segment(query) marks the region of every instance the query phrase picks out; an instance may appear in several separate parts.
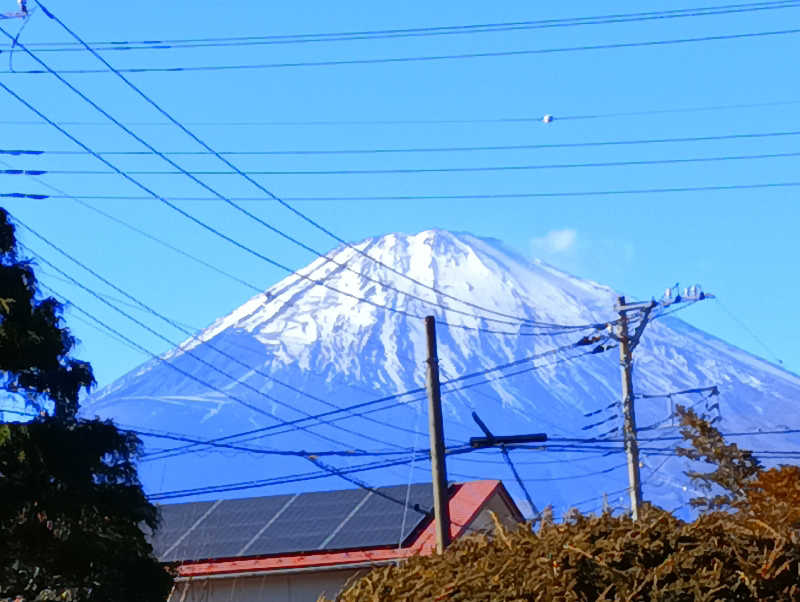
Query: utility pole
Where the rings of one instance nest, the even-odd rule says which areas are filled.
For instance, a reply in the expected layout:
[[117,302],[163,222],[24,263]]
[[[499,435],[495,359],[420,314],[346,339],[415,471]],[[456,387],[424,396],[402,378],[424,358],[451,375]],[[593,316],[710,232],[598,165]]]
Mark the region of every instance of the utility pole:
[[637,440],[632,377],[632,357],[628,329],[628,321],[625,304],[625,296],[618,297],[617,308],[619,315],[619,345],[622,382],[623,429],[629,481],[629,490],[632,516],[633,520],[638,520],[639,512],[642,500],[638,444]]
[[[672,288],[666,290],[663,299],[659,302],[654,301],[627,303],[624,296],[618,297],[615,309],[619,314],[617,339],[619,343],[622,384],[623,436],[627,461],[632,519],[638,520],[642,499],[642,492],[640,472],[640,464],[634,403],[635,399],[632,377],[632,354],[640,339],[653,311],[656,307],[666,308],[675,304],[686,302],[695,302],[715,297],[703,292],[699,284],[684,289],[683,294],[677,293],[677,284],[674,292]],[[629,333],[628,312],[639,312],[639,322],[633,333]]]
[[435,525],[437,552],[441,554],[450,542],[450,523],[448,487],[446,469],[442,411],[435,323],[435,318],[427,315],[425,322],[427,341],[427,373],[426,384],[428,395],[429,427]]

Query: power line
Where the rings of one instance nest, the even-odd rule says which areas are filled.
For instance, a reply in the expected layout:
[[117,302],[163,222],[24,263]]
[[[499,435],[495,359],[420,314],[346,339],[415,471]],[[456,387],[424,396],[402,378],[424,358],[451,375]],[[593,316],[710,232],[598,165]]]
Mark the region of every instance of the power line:
[[[114,341],[127,347],[137,353],[144,354],[144,352],[122,339],[118,337],[112,332],[108,331],[78,314],[75,314],[70,318],[79,322]],[[48,286],[40,282],[36,283],[43,289],[50,290]]]
[[765,342],[751,329],[747,325],[744,321],[739,318],[724,304],[718,298],[717,301],[718,306],[746,332],[750,335],[752,339],[758,343],[778,364],[782,365],[784,363]]
[[[248,403],[218,389],[180,369],[145,349],[118,331],[110,327],[76,305],[72,304],[76,309],[105,328],[124,340],[184,375],[239,402],[263,414],[263,411]],[[45,263],[66,277],[76,285],[83,289],[128,318],[155,335],[169,342],[174,345],[174,343],[162,335],[118,308],[103,299],[93,291],[82,285],[73,279],[67,274],[46,259],[42,258]],[[351,409],[360,408],[415,393],[421,392],[424,389],[416,389],[407,392],[366,402],[345,408],[334,406],[336,409],[314,416],[307,415],[305,419],[314,419],[318,420],[323,417],[331,416],[340,412],[350,412]],[[468,375],[462,376],[443,383],[447,385],[453,382],[458,382],[468,378],[485,374],[494,371],[499,370],[541,357],[549,355],[555,352],[575,346],[577,344],[573,344],[552,350],[550,350],[522,360],[517,360],[508,364],[487,369]],[[269,430],[273,430],[274,427],[266,427],[211,440],[213,442],[217,442],[255,433],[260,433]],[[297,428],[306,428],[296,426],[304,419],[289,421],[281,421],[270,414],[266,414],[281,423],[275,426],[281,426]],[[276,403],[283,405],[280,401],[254,388],[254,391]],[[199,358],[195,358],[219,372],[225,374],[230,378],[234,378],[221,371],[213,365]],[[190,351],[186,351],[186,353],[195,357]],[[246,386],[243,382],[241,386]]]
[[[442,395],[453,393],[513,377],[577,359],[584,356],[593,355],[615,348],[617,345],[608,345],[599,350],[591,350],[557,359],[548,363],[535,365],[512,372],[505,373],[493,378],[487,378],[453,387],[449,386],[454,382],[465,379],[463,377],[448,379],[441,382],[442,387],[447,386],[442,391]],[[467,375],[466,378],[480,376],[492,371],[503,370],[520,364],[526,361],[533,361],[552,354],[557,351],[566,351],[575,344],[564,346],[503,365]],[[349,414],[346,418],[357,417],[390,409],[391,405],[385,407],[375,408],[362,412]],[[409,404],[422,401],[427,398],[423,396],[405,402]],[[376,404],[386,400],[376,400]],[[275,434],[279,434],[284,431],[279,431]],[[410,391],[415,394],[418,391]],[[554,440],[551,436],[550,440]]]
[[[486,378],[470,383],[448,388],[442,391],[442,395],[454,393],[506,379],[539,370],[545,367],[551,367],[557,364],[571,361],[586,355],[590,355],[593,352],[585,352],[583,353],[561,358],[545,364],[536,365],[512,372],[503,374],[495,378]],[[388,405],[350,414],[340,419],[359,417],[391,409],[394,405]],[[406,404],[410,405],[419,401],[425,401],[425,396],[409,400]],[[270,433],[274,435],[280,434],[287,431],[278,430]],[[246,439],[246,441],[261,438],[257,435]]]
[[[610,452],[598,452],[591,450],[587,450],[582,452],[577,449],[573,451],[569,450],[557,450],[546,450],[549,451],[582,454],[586,457],[565,459],[561,458],[557,459],[541,460],[521,461],[517,460],[514,465],[521,466],[538,466],[550,464],[562,464],[566,462],[585,461],[590,461],[609,456]],[[468,458],[460,458],[459,462],[479,464],[502,465],[506,463],[502,460],[498,460],[475,458],[466,457]]]
[[[148,352],[148,354],[183,374],[191,379],[217,391],[230,398],[236,400],[237,398],[220,390],[215,388],[199,379],[165,361],[155,354]],[[122,338],[127,340],[142,350],[146,350],[117,331],[96,318],[73,303],[70,303],[71,306],[96,322],[102,325]],[[330,475],[342,478],[342,473],[347,474],[346,471],[335,470],[324,465],[320,464],[324,471]],[[309,431],[309,433],[319,437],[336,443],[336,441],[327,437]],[[274,420],[281,421],[277,417],[271,416]],[[391,466],[396,464],[389,463],[385,466]],[[370,490],[368,485],[363,487]],[[302,427],[298,427],[305,431],[306,429]],[[203,444],[209,444],[205,440]],[[252,449],[248,447],[248,452]],[[150,436],[156,436],[155,433]]]
[[[81,206],[158,244],[218,274],[259,294],[264,294],[265,287],[261,287],[240,278],[227,271],[212,264],[158,237],[84,201],[80,197],[66,193],[62,190],[37,177],[36,179],[38,183],[48,189],[57,192],[62,198],[68,198]],[[143,199],[152,199],[152,197],[139,197]],[[0,164],[7,165],[4,161],[0,160]]]
[[[389,311],[412,318],[421,319],[421,316],[405,310],[385,305],[360,297],[353,293],[336,288],[323,280],[315,279],[299,271],[293,270],[284,264],[269,257],[253,249],[189,213],[155,192],[131,176],[129,172],[123,171],[107,160],[99,156],[86,145],[63,128],[50,120],[52,125],[71,140],[130,182],[167,206],[204,229],[246,252],[277,268],[281,269],[298,278],[323,287],[360,302],[366,303],[380,309]],[[461,324],[453,324],[442,321],[443,325],[453,328],[471,330],[477,330],[494,334],[502,334],[516,336],[537,334],[493,330]],[[48,119],[45,115],[7,86],[4,82],[0,81],[0,86],[15,98],[43,119]],[[533,326],[554,327],[562,328],[562,325],[553,325],[530,321]],[[570,326],[565,328],[586,328],[583,326]],[[98,107],[98,109],[112,119],[113,118]],[[77,91],[83,97],[89,102],[93,102]]]
[[[499,380],[503,380],[509,378],[540,369],[545,366],[549,367],[555,364],[573,360],[584,356],[597,354],[616,347],[617,346],[604,346],[601,351],[596,351],[592,350],[566,357],[551,363],[526,368],[512,372],[506,373],[491,379],[482,379],[478,381],[465,384],[458,387],[448,388],[442,391],[442,394],[447,394],[491,383]],[[444,384],[451,381],[445,381]]]
[[261,448],[255,448],[232,443],[211,442],[179,434],[170,434],[138,428],[127,428],[127,430],[141,436],[206,445],[210,447],[225,449],[263,455],[286,456],[300,457],[306,459],[310,456],[331,457],[335,456],[342,457],[353,457],[390,456],[405,455],[409,453],[411,449],[402,449],[393,451],[381,450],[360,450],[354,449],[336,450],[314,451]]
[[[682,44],[758,38],[798,34],[800,29],[779,30],[672,39],[635,42],[620,42],[604,44],[564,47],[433,55],[375,58],[245,64],[209,65],[154,67],[131,67],[116,69],[118,73],[170,73],[193,72],[240,71],[312,67],[323,67],[413,63],[420,62],[488,58],[513,57],[585,51],[667,46]],[[63,74],[99,74],[106,73],[105,69],[72,68],[59,70]],[[36,69],[25,70],[3,70],[0,74],[7,75],[46,74],[48,70]]]
[[[788,434],[800,434],[800,428],[794,429],[784,429],[751,431],[745,431],[721,433],[722,436],[728,438],[732,437],[747,436],[781,435]],[[561,438],[550,438],[549,441],[566,442],[564,443],[575,442],[621,443],[625,442],[621,439],[601,439],[597,438],[591,439]],[[681,440],[685,438],[681,436],[662,436],[658,437],[638,438],[639,441],[651,442],[677,440]]]
[[530,493],[524,482],[520,476],[512,460],[508,451],[505,446],[501,446],[500,450],[503,458],[509,468],[522,491],[531,509],[531,512],[536,516],[540,515],[538,509],[534,502]]
[[305,456],[304,458],[323,470],[310,473],[302,473],[290,476],[253,481],[242,482],[157,493],[148,496],[152,501],[169,499],[257,488],[272,485],[284,484],[321,478],[335,476],[354,484],[361,489],[425,515],[429,514],[419,508],[416,504],[411,506],[406,502],[384,492],[351,475],[356,473],[406,464],[411,460],[395,460],[369,463],[341,469],[326,464],[313,456]]
[[[166,157],[151,145],[116,120],[93,101],[64,79],[29,51],[24,45],[20,45],[22,49],[36,60],[86,102],[120,127],[127,133],[178,170],[183,174],[188,176],[195,182],[240,212],[276,234],[325,260],[389,289],[414,299],[472,317],[472,314],[455,309],[449,308],[435,302],[428,301],[418,296],[400,290],[376,279],[356,271],[301,242],[292,236],[275,227],[231,201],[217,191],[195,177],[185,170],[179,165]],[[275,199],[279,200],[272,193],[264,188],[265,192]],[[29,173],[21,170],[5,170],[26,174]],[[213,150],[198,139],[194,137],[208,149]],[[92,155],[99,156],[93,150]],[[233,168],[236,166],[226,163]],[[42,175],[35,172],[33,175]],[[2,31],[8,36],[8,32]],[[149,99],[141,93],[145,99]],[[509,325],[505,320],[504,324]],[[168,114],[162,110],[163,114]]]
[[[111,66],[104,58],[86,46],[101,62],[146,101],[160,112],[205,149],[213,154],[227,166],[256,186],[260,190],[305,221],[366,258],[419,285],[471,307],[520,322],[535,323],[530,320],[513,316],[466,301],[438,290],[372,257],[294,208],[240,170],[194,134],[161,107],[139,88]],[[326,261],[346,267],[268,223],[216,191],[164,155],[112,116],[46,64],[23,45],[19,44],[24,51],[92,107],[158,156],[239,212],[287,240],[317,255]],[[163,202],[169,207],[215,234],[251,253],[255,252],[187,213],[165,199],[157,195],[130,177],[130,172],[123,172],[72,136],[68,135],[72,140],[113,170]],[[39,4],[44,12],[52,19],[56,21],[78,41],[85,44],[82,39],[43,6]],[[270,263],[300,277],[307,277],[283,265],[260,254],[256,254]],[[413,298],[415,296],[359,273],[360,276],[370,279],[384,287]],[[435,302],[426,302],[455,312],[459,311]],[[317,282],[342,294],[348,294],[329,285]],[[355,298],[376,305],[375,303],[349,294]],[[64,135],[68,133],[51,121]],[[485,318],[490,321],[500,322],[496,319]],[[1,28],[0,29],[6,36],[11,36]],[[24,103],[31,108],[31,104]],[[43,114],[36,112],[43,118]],[[5,89],[11,92],[4,84]]]
[[36,176],[42,175],[48,172],[37,170],[11,169],[4,169],[0,170],[0,174],[7,175],[13,175]]
[[[545,425],[549,428],[566,434],[566,432],[562,425],[545,419],[540,415],[535,416],[537,422]],[[497,396],[493,396],[474,386],[473,392],[478,395],[494,403],[498,402]],[[465,399],[472,410],[477,410],[477,407],[470,398],[466,397]],[[446,378],[450,378],[448,371],[442,366],[440,366],[440,371]],[[495,379],[485,379],[486,384],[491,384]],[[557,362],[546,364],[549,366],[553,366]],[[471,461],[480,463],[482,460],[471,460]],[[576,358],[581,356],[577,354]],[[458,392],[456,390],[452,392]]]
[[[420,451],[411,458],[400,460],[393,460],[375,461],[345,468],[336,468],[323,464],[317,460],[315,464],[324,469],[320,471],[308,472],[282,477],[276,477],[258,480],[254,480],[210,486],[156,493],[149,496],[152,500],[192,496],[249,489],[275,485],[280,485],[335,476],[345,479],[364,489],[373,489],[369,486],[343,476],[384,468],[403,465],[420,459],[424,459],[425,453]],[[472,451],[468,446],[457,450],[452,450],[452,454],[470,453]],[[403,504],[401,500],[393,500]]]
[[[80,321],[92,328],[110,337],[118,342],[127,346],[138,353],[142,353],[148,357],[153,358],[153,353],[140,346],[127,337],[123,337],[114,329],[109,327],[102,322],[92,317],[91,320],[83,317],[80,313],[71,317]],[[38,285],[45,290],[49,290],[52,295],[66,299],[59,293],[40,281]],[[144,458],[161,452],[143,453]],[[274,434],[282,434],[296,429],[287,429]],[[398,429],[417,434],[415,431],[410,431],[398,426]],[[334,419],[327,422],[329,424],[342,419]],[[84,315],[89,315],[85,310]],[[71,307],[75,307],[73,303]],[[69,282],[66,278],[65,281]],[[81,311],[79,308],[75,308]]]
[[[97,295],[109,301],[142,313],[150,313],[149,311],[134,303],[129,302],[112,295],[95,291]],[[68,279],[39,266],[37,266],[37,274],[46,276],[49,279],[54,279],[66,284],[72,285],[72,281]],[[190,332],[193,339],[197,337],[193,333],[200,331],[202,329],[174,320],[176,328],[185,329]]]
[[[137,227],[82,200],[78,197],[71,195],[41,179],[36,177],[37,182],[46,188],[57,192],[61,197],[70,199],[82,206],[164,247],[183,256],[188,259],[254,291],[259,294],[265,294],[265,288],[244,280],[193,255],[180,248]],[[124,344],[128,344],[106,331],[85,320],[84,323]],[[284,289],[275,293],[270,293],[269,300],[273,300],[289,289]],[[0,159],[0,165],[5,165],[10,167],[8,163]],[[152,197],[139,197],[143,199],[152,199]],[[6,196],[4,193],[0,193],[0,197]],[[15,196],[11,192],[8,196]],[[38,197],[40,195],[29,195]],[[239,347],[246,350],[246,347]]]
[[[140,353],[140,350],[131,346],[125,341],[120,339],[113,334],[103,329],[83,318],[79,314],[72,317],[83,323],[91,328]],[[108,300],[125,305],[140,311],[146,311],[131,303],[127,303],[113,296],[104,294],[98,292],[97,294]],[[368,389],[351,384],[344,384],[343,386],[354,390],[371,394],[375,393],[374,389]],[[238,343],[234,343],[229,346],[242,351],[253,353],[258,355],[253,349]],[[42,270],[49,278],[54,278],[71,285],[72,281]],[[402,430],[415,435],[415,431],[411,430],[395,425],[387,425],[398,430]],[[302,340],[288,335],[281,335],[281,340]],[[187,328],[192,328],[192,333],[202,330],[199,328],[183,325],[179,321],[178,323]],[[305,396],[309,396],[309,394],[301,390],[296,391]],[[266,376],[266,378],[279,382],[273,376]],[[287,318],[287,322],[301,323]],[[37,283],[44,288],[48,288],[44,283]],[[313,400],[319,399],[314,396],[308,397]],[[196,335],[192,334],[190,338],[197,339]],[[251,366],[247,369],[255,371]],[[291,391],[291,385],[286,385]],[[333,404],[329,404],[333,407],[339,407]],[[311,371],[309,375],[316,375],[312,372]],[[323,399],[321,403],[326,403]],[[339,329],[341,332],[345,329]],[[259,355],[260,359],[264,358]]]
[[[604,446],[594,445],[588,444],[556,445],[542,445],[535,447],[527,445],[519,445],[509,446],[510,449],[526,449],[540,451],[572,453],[591,453],[604,450],[612,453],[621,453],[625,451],[623,446]],[[753,450],[752,453],[772,459],[800,457],[800,450]],[[640,450],[648,455],[659,456],[682,457],[675,448],[669,447],[642,447]],[[664,438],[666,439],[682,439],[682,437]],[[583,441],[591,442],[588,439]]]
[[0,198],[17,198],[24,199],[43,200],[49,198],[49,195],[38,194],[22,193],[0,193]]
[[[521,322],[530,322],[529,320],[503,313],[493,309],[483,307],[473,302],[466,301],[427,284],[371,256],[321,224],[295,208],[276,195],[271,191],[242,171],[235,165],[218,153],[207,143],[192,132],[113,66],[94,50],[78,35],[57,17],[50,12],[37,0],[38,4],[49,18],[55,21],[77,42],[91,52],[103,65],[143,99],[187,135],[231,169],[235,171],[258,189],[309,224],[338,242],[372,262],[411,282],[430,290],[443,297],[454,300],[474,309]],[[236,209],[268,227],[268,225],[239,206],[228,201]],[[33,54],[26,50],[32,56],[36,58]],[[44,64],[37,58],[37,62]]]
[[[709,404],[709,400],[713,397],[719,394],[717,387],[711,387],[701,391],[690,391],[690,394],[696,394],[700,392],[708,392],[686,408],[692,410],[705,402],[705,410],[717,409],[717,417],[709,420],[712,425],[720,416],[719,411],[719,403]],[[658,429],[675,428],[674,422],[677,415],[673,408],[668,416],[653,423],[638,428],[639,431],[652,431]],[[658,395],[650,398],[667,397],[672,401],[672,395],[662,396]],[[672,422],[672,426],[663,426],[668,422]],[[708,416],[704,413],[702,417],[708,420]],[[678,394],[686,394],[682,392]]]
[[[283,420],[238,396],[231,394],[180,368],[153,353],[70,301],[72,307],[92,320],[150,356],[157,361],[169,367],[183,376],[209,389],[218,393],[255,412],[263,415],[273,420],[280,426],[287,426],[291,423]],[[276,404],[287,408],[311,418],[311,414],[284,402],[244,382],[240,381],[210,362],[205,361],[188,349],[180,349],[185,353],[204,365],[264,398]],[[106,301],[89,288],[82,285],[49,261],[39,256],[39,259],[69,279],[76,285],[102,302],[152,334],[172,345],[177,345],[172,341],[121,309]],[[345,443],[313,431],[305,425],[299,425],[294,428],[308,432],[311,435],[330,442],[347,447]],[[369,439],[374,439],[367,435],[355,432],[337,424],[334,428]],[[328,424],[323,420],[318,420],[321,425]],[[59,294],[63,300],[67,298]]]
[[[362,416],[367,412],[357,413],[354,410],[362,410],[366,408],[373,408],[372,412],[383,411],[392,407],[396,407],[398,398],[414,395],[424,394],[426,390],[423,386],[395,394],[321,413],[313,417],[314,419],[329,418],[341,414],[347,414],[340,419],[348,419]],[[575,345],[573,344],[501,365],[485,369],[455,378],[442,381],[441,385],[446,387],[453,383],[484,375],[494,371],[498,371],[553,354],[553,352],[569,349]],[[227,441],[236,439],[240,442],[263,438],[266,434],[275,435],[281,434],[286,431],[273,432],[282,425],[265,426],[211,439],[212,442]],[[160,454],[168,452],[176,455],[193,446],[182,446],[159,452]],[[482,383],[470,383],[457,388],[442,390],[443,394],[475,386]],[[282,426],[289,427],[313,418],[309,417],[304,419],[297,419]],[[375,405],[393,402],[383,407],[374,410]],[[412,403],[426,398],[422,396],[405,403]],[[527,370],[516,372],[515,374],[540,368],[534,367]],[[242,440],[241,437],[250,437]]]
[[[799,187],[800,182],[777,182],[769,183],[720,185],[658,188],[549,192],[495,193],[481,194],[431,194],[378,196],[306,196],[284,197],[289,201],[318,201],[322,202],[345,201],[383,201],[499,199],[605,196],[621,195],[721,191]],[[52,195],[16,193],[0,193],[0,197],[25,198],[34,198],[38,200],[67,198],[74,199],[133,201],[152,200],[149,196],[69,194],[58,194]],[[214,201],[214,197],[171,197],[173,201]],[[231,197],[237,201],[264,201],[264,197]],[[48,186],[43,181],[41,185]]]
[[604,494],[605,495],[612,496],[623,493],[627,492],[629,488],[625,488],[621,489],[610,492],[606,492],[603,494],[595,496],[573,503],[569,506],[574,507],[583,505],[587,503],[595,501],[602,498]]
[[[114,329],[110,327],[87,312],[74,304],[70,303],[72,307],[104,327],[111,332],[116,334],[121,338],[127,341],[134,347],[144,351],[156,359],[160,359],[123,335]],[[326,469],[312,478],[320,478],[326,476],[338,476],[343,478],[339,470],[333,471]],[[142,431],[140,434],[148,436],[162,436],[166,434],[158,433],[152,431],[147,434]],[[246,451],[250,452],[263,453],[263,450],[256,450],[253,448],[243,448],[239,451]],[[398,462],[389,462],[379,467],[386,467],[398,465]],[[49,287],[45,287],[50,289],[55,295],[64,298],[63,296]],[[291,479],[285,482],[295,482]],[[171,435],[170,438],[173,438],[177,435]],[[298,480],[306,480],[304,477]],[[400,464],[405,463],[405,461],[401,461]],[[220,489],[220,491],[225,491],[225,489]],[[287,454],[290,455],[297,455],[295,454]],[[215,489],[211,488],[209,491]],[[203,443],[206,444],[205,440]]]
[[[742,133],[716,135],[681,137],[654,138],[554,143],[490,145],[452,146],[422,147],[418,146],[393,148],[389,147],[375,148],[269,150],[249,150],[217,151],[221,156],[325,155],[395,154],[490,151],[530,150],[543,149],[596,147],[701,142],[731,140],[744,140],[779,137],[790,137],[800,135],[800,130],[789,131]],[[0,154],[19,156],[26,155],[35,156],[60,155],[86,155],[86,151],[72,150],[8,149],[0,149]],[[100,156],[148,156],[153,153],[147,151],[97,151]],[[210,154],[206,151],[171,151],[162,153],[167,156],[206,156]]]
[[[592,354],[591,351],[560,359],[547,364],[537,365],[510,373],[504,374],[494,379],[483,379],[474,383],[469,383],[442,391],[443,395],[490,383],[496,380],[501,380],[567,361],[573,360],[583,356]],[[288,430],[275,430],[283,428],[277,425],[272,427],[265,427],[216,438],[214,441],[237,439],[239,443],[257,440],[267,436],[274,436],[289,432]],[[194,445],[186,445],[144,455],[149,458],[156,456],[162,459],[199,451]],[[360,412],[353,412],[354,406],[350,406],[346,415],[330,419],[330,423],[346,419],[355,418],[387,410],[398,405],[394,402],[382,407],[368,409]],[[362,404],[358,407],[371,406],[381,403],[395,401],[391,398],[382,398]],[[426,399],[425,395],[404,402],[407,406]],[[442,381],[441,385],[447,385],[457,379]],[[424,391],[424,388],[406,392],[409,394]],[[505,369],[508,365],[493,368],[496,370]],[[520,361],[511,363],[516,366]],[[479,375],[482,373],[476,373],[472,375]]]
[[[673,164],[678,164],[783,158],[800,156],[799,152],[739,155],[726,155],[722,156],[619,161],[514,165],[397,168],[358,169],[304,170],[248,170],[247,175],[276,175],[299,176],[337,175],[409,174],[426,173],[460,173],[506,171],[523,171],[553,169],[620,167]],[[69,175],[115,175],[114,171],[88,170],[51,170],[21,173],[26,170],[3,170],[18,172],[14,175],[42,175],[46,174]],[[127,172],[133,175],[185,175],[184,171],[143,170]],[[238,175],[239,172],[206,170],[187,172],[193,175]]]
[[664,310],[659,313],[652,318],[653,320],[663,318],[674,313],[681,311],[686,309],[698,301],[696,300],[691,300],[687,302],[672,309],[668,310]]
[[212,486],[169,491],[152,494],[148,496],[153,501],[209,494],[244,490],[299,482],[318,479],[333,476],[341,477],[341,474],[350,474],[383,468],[403,465],[409,463],[410,459],[390,460],[379,462],[371,462],[337,470],[333,473],[323,470],[297,474],[285,477],[275,477],[266,479],[245,481]]
[[[790,8],[794,8],[799,4],[793,0],[774,2],[761,2],[660,11],[615,14],[586,17],[578,17],[431,27],[408,28],[339,32],[250,36],[240,36],[153,40],[123,40],[91,42],[92,47],[102,51],[149,50],[283,44],[296,44],[401,38],[406,37],[423,37],[462,34],[491,33],[548,28],[634,22],[703,16],[710,16]],[[67,42],[42,42],[29,45],[43,51],[51,52],[80,51],[86,50],[78,44]]]
[[710,392],[714,394],[719,394],[718,385],[711,385],[711,386],[691,388],[687,389],[664,393],[652,394],[647,394],[637,393],[635,397],[644,399],[655,398],[669,398],[675,396],[699,393]]
[[[544,123],[543,116],[514,116],[479,118],[359,119],[318,120],[228,121],[186,121],[185,125],[197,126],[242,127],[312,126],[317,127],[323,126],[422,125],[504,124],[535,123]],[[800,100],[775,101],[727,104],[689,107],[654,109],[587,114],[550,115],[553,120],[561,121],[602,119],[624,117],[641,117],[657,115],[675,114],[784,106],[788,106],[800,104]],[[61,126],[111,126],[115,124],[103,121],[58,121]],[[49,125],[46,121],[0,120],[1,125]],[[128,126],[173,126],[171,122],[136,121],[127,123]]]
[[[260,294],[264,294],[264,288],[243,280],[169,243],[151,234],[81,200],[48,183],[37,178],[37,180],[42,186],[55,191],[72,200],[82,206],[106,218],[179,254],[194,262],[234,281]],[[75,317],[92,328],[97,330],[124,344],[130,346],[126,342],[88,321],[84,321],[79,315]],[[287,289],[273,293],[268,299],[273,300]],[[0,164],[9,165],[4,161],[0,159]],[[117,298],[112,300],[120,302]],[[5,196],[0,192],[0,197]],[[64,282],[70,282],[64,278]],[[181,325],[188,328],[186,325]]]
[[[318,472],[302,473],[286,477],[278,477],[260,480],[253,480],[227,484],[157,493],[148,497],[152,499],[166,499],[242,490],[323,478],[331,475],[327,472]],[[345,474],[351,474],[393,466],[407,464],[418,459],[425,459],[421,451],[413,458],[402,460],[395,460],[372,462],[342,469],[332,469]],[[568,477],[535,478],[526,480],[533,481],[551,481],[565,479],[590,477],[608,473],[625,465],[620,465],[601,470]],[[467,446],[454,450],[448,450],[448,456],[458,454],[469,453],[473,451]],[[483,478],[470,475],[461,475],[468,478]],[[319,462],[314,462],[320,466],[325,466]]]
[[[193,342],[199,340],[198,335],[187,327],[157,311],[153,308],[115,284],[91,268],[15,217],[15,221],[27,231],[51,248],[126,298],[133,302],[135,308],[140,308],[171,326],[190,338]],[[274,377],[266,372],[245,363],[235,356],[214,345],[209,340],[203,343],[213,351],[238,365],[311,400],[333,408],[338,408],[339,406]],[[366,418],[371,422],[407,433],[417,434],[416,432],[398,425],[383,422],[370,418]],[[351,431],[350,429],[343,429],[351,434],[355,434],[371,440],[376,440],[364,434]],[[280,402],[269,396],[270,400],[290,408],[295,409],[285,402]],[[83,290],[90,291],[85,286],[77,285]],[[74,279],[67,276],[69,282],[76,283]],[[102,296],[95,292],[90,292],[95,297]],[[193,353],[187,351],[191,356],[196,357]],[[42,260],[51,265],[48,261]]]
[[[610,473],[626,466],[626,464],[619,464],[606,468],[573,475],[563,475],[547,477],[538,477],[526,478],[525,480],[529,482],[549,482],[578,479],[588,478]],[[477,480],[483,478],[479,475],[467,474],[462,474],[461,477]]]

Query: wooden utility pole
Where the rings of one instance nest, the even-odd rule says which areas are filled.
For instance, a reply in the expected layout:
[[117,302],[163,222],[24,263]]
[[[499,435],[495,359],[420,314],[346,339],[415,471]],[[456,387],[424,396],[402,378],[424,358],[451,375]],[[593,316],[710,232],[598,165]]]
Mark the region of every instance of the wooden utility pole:
[[442,411],[435,324],[435,318],[431,316],[426,316],[425,321],[427,340],[427,375],[426,382],[428,397],[430,447],[433,488],[435,524],[437,552],[441,554],[450,542],[450,523],[448,487],[446,469]]
[[632,377],[632,350],[630,344],[626,303],[624,296],[618,298],[619,324],[619,342],[622,383],[623,427],[625,449],[627,461],[632,518],[637,521],[642,500],[638,444],[637,440]]

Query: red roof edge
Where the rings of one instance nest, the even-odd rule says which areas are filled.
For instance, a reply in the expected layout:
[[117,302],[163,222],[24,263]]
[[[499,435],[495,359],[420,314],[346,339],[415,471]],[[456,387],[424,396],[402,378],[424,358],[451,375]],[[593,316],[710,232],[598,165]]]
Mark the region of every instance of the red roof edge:
[[[240,573],[265,572],[316,567],[327,568],[338,566],[345,568],[353,564],[376,563],[406,558],[415,555],[430,555],[435,549],[435,528],[432,520],[408,546],[365,550],[353,550],[337,552],[319,552],[278,556],[267,556],[238,559],[216,560],[181,564],[178,569],[179,576],[185,578],[200,578],[212,576],[233,575]],[[500,480],[468,481],[458,485],[448,501],[451,520],[451,538],[455,539],[462,535],[495,493],[499,493],[520,521],[524,519]]]

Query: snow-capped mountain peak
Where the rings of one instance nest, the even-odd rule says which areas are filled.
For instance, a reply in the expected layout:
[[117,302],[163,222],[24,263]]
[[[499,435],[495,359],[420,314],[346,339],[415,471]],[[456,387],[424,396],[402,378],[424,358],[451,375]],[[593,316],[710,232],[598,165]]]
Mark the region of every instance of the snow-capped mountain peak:
[[[423,450],[426,444],[424,396],[411,395],[371,407],[371,414],[343,413],[322,421],[306,420],[300,429],[279,424],[424,386],[424,315],[436,315],[448,443],[456,444],[477,433],[469,414],[475,409],[498,434],[545,430],[553,437],[586,438],[606,434],[612,448],[618,425],[619,365],[616,350],[588,355],[586,347],[569,347],[586,334],[604,332],[555,327],[600,324],[613,320],[617,293],[605,286],[567,274],[541,261],[530,261],[495,240],[440,230],[429,230],[412,235],[390,234],[339,247],[247,301],[157,361],[149,362],[90,398],[88,411],[117,418],[122,424],[185,433],[202,440],[260,428],[270,428],[246,445],[285,449]],[[635,354],[636,393],[662,393],[717,384],[721,396],[710,400],[700,395],[641,399],[637,405],[639,424],[652,439],[675,434],[671,414],[675,403],[693,405],[715,419],[723,431],[781,430],[786,426],[799,427],[800,378],[669,317],[651,321]],[[624,454],[590,449],[514,452],[539,507],[552,503],[559,509],[588,497],[585,511],[606,492],[625,488]],[[314,469],[301,459],[270,462],[255,454],[209,449],[141,464],[145,483],[150,492],[291,475]],[[663,455],[674,440],[642,445],[645,494],[668,507],[683,504],[692,493],[680,459]],[[513,492],[520,493],[498,454],[490,450],[449,459],[450,479],[502,477]],[[362,479],[381,484],[426,480],[428,465],[419,460],[412,466],[390,467],[358,474]],[[749,438],[744,444],[757,449],[796,449],[797,439],[775,435]],[[341,487],[344,483],[328,476],[325,481],[283,482],[272,489]],[[447,384],[450,379],[523,359],[531,360],[472,379]],[[149,450],[164,446],[164,441],[147,440]],[[342,467],[365,461],[361,458],[339,461]]]

